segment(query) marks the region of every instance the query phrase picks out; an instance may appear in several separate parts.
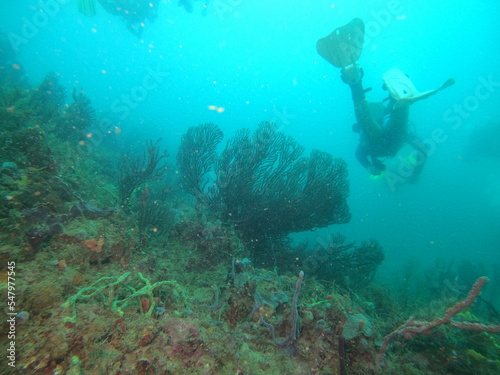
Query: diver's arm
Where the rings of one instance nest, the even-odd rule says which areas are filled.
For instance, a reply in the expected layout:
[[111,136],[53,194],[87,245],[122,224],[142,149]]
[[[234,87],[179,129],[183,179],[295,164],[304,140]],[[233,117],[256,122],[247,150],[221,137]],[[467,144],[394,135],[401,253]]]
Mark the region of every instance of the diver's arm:
[[[361,95],[359,92],[361,88],[350,85],[353,100],[356,119],[357,122],[361,131],[367,133],[367,135],[378,134],[380,130],[380,127],[374,119],[370,110],[367,99],[365,98],[364,91]],[[359,85],[361,86],[361,82]]]
[[365,93],[370,90],[368,90],[363,87],[362,80],[364,74],[363,71],[358,64],[354,64],[341,70],[341,77],[343,82],[349,85],[354,106],[356,120],[358,125],[357,127],[360,131],[365,132],[369,137],[373,134],[378,134],[379,130],[380,130],[370,111]]
[[362,84],[362,79],[364,75],[363,71],[358,64],[353,64],[341,69],[341,78],[343,82],[349,85],[354,106],[355,110],[356,119],[358,123],[362,121],[364,116],[362,103],[366,101],[365,90]]

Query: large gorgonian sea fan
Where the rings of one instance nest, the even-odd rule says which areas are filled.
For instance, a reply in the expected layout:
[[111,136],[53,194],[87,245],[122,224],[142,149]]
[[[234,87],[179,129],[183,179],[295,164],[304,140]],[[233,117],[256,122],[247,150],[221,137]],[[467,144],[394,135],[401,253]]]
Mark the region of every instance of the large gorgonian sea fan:
[[[266,122],[260,124],[253,136],[248,129],[241,130],[229,141],[220,156],[216,158],[216,149],[222,138],[220,130],[214,124],[205,124],[189,129],[183,138],[178,157],[178,161],[185,189],[209,205],[212,210],[220,215],[221,219],[233,223],[236,229],[240,230],[246,240],[260,240],[268,236],[285,236],[290,233],[304,231],[339,223],[345,223],[351,220],[347,200],[349,189],[346,164],[342,159],[334,158],[328,153],[314,150],[309,158],[301,156],[304,149],[293,139],[278,131],[276,125]],[[207,188],[205,175],[211,170],[215,172],[216,180],[211,188]]]

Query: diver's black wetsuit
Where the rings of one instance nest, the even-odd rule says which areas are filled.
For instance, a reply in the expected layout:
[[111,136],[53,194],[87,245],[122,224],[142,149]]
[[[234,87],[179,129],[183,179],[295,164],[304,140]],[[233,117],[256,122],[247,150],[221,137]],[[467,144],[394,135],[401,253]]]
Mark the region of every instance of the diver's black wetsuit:
[[[385,115],[381,118],[375,120],[370,110],[361,79],[358,82],[349,84],[351,90],[357,124],[355,124],[353,130],[360,133],[360,141],[355,154],[358,161],[374,175],[380,175],[385,169],[385,165],[377,158],[386,157],[394,157],[404,144],[407,143],[417,149],[422,151],[424,159],[427,153],[419,147],[421,143],[415,135],[409,133],[408,128],[409,110],[409,106],[405,105],[394,108],[395,101],[391,98],[388,105],[385,108]],[[421,172],[425,159],[421,160],[418,166],[415,167],[414,173],[415,177]]]
[[157,12],[159,0],[152,0],[148,1],[138,0],[99,0],[100,3],[105,10],[111,14],[121,16],[125,21],[129,30],[134,34],[139,37],[141,36],[143,29],[143,25],[146,20],[154,21],[157,16]]

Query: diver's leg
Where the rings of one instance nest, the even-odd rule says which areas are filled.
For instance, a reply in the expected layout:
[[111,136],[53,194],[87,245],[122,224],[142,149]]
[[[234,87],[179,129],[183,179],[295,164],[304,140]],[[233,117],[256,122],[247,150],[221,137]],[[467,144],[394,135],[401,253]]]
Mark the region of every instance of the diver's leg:
[[371,174],[380,174],[380,172],[371,162],[369,156],[369,150],[382,142],[383,134],[381,129],[374,119],[369,108],[365,93],[367,91],[363,88],[362,81],[363,71],[355,64],[341,70],[341,77],[344,83],[348,84],[350,88],[357,123],[353,127],[353,131],[360,133],[360,142],[356,151],[355,156],[362,166],[369,170]]
[[368,139],[366,141],[373,143],[380,143],[383,136],[382,130],[373,117],[368,104],[365,94],[365,90],[362,85],[361,80],[357,83],[349,85],[351,92],[357,124],[353,128],[357,132],[364,133]]
[[357,132],[364,132],[369,138],[373,137],[377,139],[380,137],[381,130],[371,114],[365,94],[367,90],[363,88],[362,80],[364,73],[358,64],[353,64],[341,69],[341,78],[343,82],[349,85],[354,106],[355,114],[357,125],[352,128]]
[[370,129],[374,126],[378,129],[378,127],[373,118],[368,107],[368,102],[365,96],[365,92],[363,87],[361,81],[357,83],[349,85],[354,106],[355,114],[356,119],[358,123],[360,131],[366,131]]

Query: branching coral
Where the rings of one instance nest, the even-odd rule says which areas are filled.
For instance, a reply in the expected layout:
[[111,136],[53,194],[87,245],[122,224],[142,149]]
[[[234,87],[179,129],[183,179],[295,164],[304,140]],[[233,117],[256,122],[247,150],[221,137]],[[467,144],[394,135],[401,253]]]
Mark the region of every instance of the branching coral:
[[45,77],[37,89],[29,96],[29,100],[27,104],[32,111],[35,117],[39,117],[43,121],[48,121],[53,119],[58,115],[60,110],[64,103],[66,93],[64,87],[59,82],[58,73],[50,72]]
[[90,299],[96,296],[100,296],[106,289],[109,293],[115,286],[123,284],[126,279],[130,276],[130,272],[128,272],[119,277],[112,276],[108,277],[103,277],[99,279],[87,287],[80,289],[76,294],[72,296],[64,303],[62,307],[70,308],[72,313],[71,317],[65,317],[62,321],[67,322],[75,323],[77,318],[76,302],[80,300]]
[[[113,301],[112,306],[112,310],[116,312],[120,315],[124,314],[123,310],[136,298],[146,296],[149,301],[148,308],[145,312],[146,316],[151,316],[155,308],[155,299],[153,295],[153,291],[167,285],[172,288],[176,297],[181,299],[185,306],[185,314],[189,314],[190,308],[182,289],[178,283],[174,281],[165,280],[163,281],[159,281],[153,284],[139,272],[138,276],[141,282],[145,284],[142,288],[136,290],[131,294],[124,298]],[[129,289],[134,289],[129,287]]]
[[[65,317],[63,322],[68,322],[75,323],[77,318],[76,304],[78,301],[103,298],[112,311],[116,313],[120,316],[124,314],[124,309],[128,306],[135,300],[146,298],[149,302],[147,311],[143,311],[147,316],[151,316],[155,308],[155,299],[153,292],[161,287],[168,286],[173,290],[176,297],[181,299],[185,307],[185,313],[188,314],[190,310],[188,302],[179,284],[174,281],[159,281],[153,284],[139,272],[138,275],[140,281],[145,285],[140,288],[136,289],[133,284],[127,284],[125,283],[130,275],[130,271],[119,277],[112,276],[108,277],[103,277],[97,280],[89,286],[81,289],[74,295],[69,298],[62,306],[71,309],[71,316]],[[118,288],[122,288],[128,292],[125,296],[118,293]]]
[[205,190],[207,183],[205,177],[212,168],[216,157],[216,149],[223,137],[222,131],[215,125],[211,123],[189,128],[187,133],[183,137],[182,142],[177,155],[177,162],[182,172],[182,185],[186,191],[201,200],[205,200]]
[[66,111],[65,115],[65,119],[67,123],[67,127],[78,131],[80,136],[81,136],[84,131],[91,126],[92,122],[95,121],[95,112],[91,105],[90,99],[84,94],[83,90],[77,91],[74,87],[72,94],[73,102]]
[[160,165],[160,161],[167,156],[166,153],[161,153],[158,145],[161,140],[160,138],[156,141],[146,141],[146,151],[145,155],[135,157],[131,157],[128,155],[124,155],[119,169],[119,197],[123,206],[128,204],[130,197],[134,190],[143,185],[149,180],[158,178],[162,176],[167,168],[163,165]]
[[379,351],[377,358],[378,364],[381,369],[384,365],[384,358],[388,347],[391,341],[396,338],[401,336],[407,339],[411,339],[418,334],[429,334],[433,328],[443,325],[446,325],[463,330],[497,333],[500,333],[500,325],[490,325],[477,322],[461,322],[452,320],[453,317],[468,307],[474,304],[482,289],[489,279],[486,277],[479,277],[473,285],[466,298],[458,302],[446,310],[442,317],[438,317],[431,321],[422,321],[416,320],[412,317],[399,327],[385,337]]
[[159,189],[154,186],[151,187],[145,184],[140,198],[137,202],[136,207],[138,216],[137,219],[137,223],[139,231],[140,243],[141,249],[147,245],[152,234],[160,234],[165,233],[168,228],[173,224],[173,217],[174,215],[167,203],[168,199],[168,195],[165,190]]
[[363,242],[359,245],[352,243],[345,243],[345,238],[340,235],[330,237],[332,238],[313,249],[304,249],[293,252],[288,256],[296,259],[301,268],[305,269],[308,273],[316,276],[318,280],[333,281],[346,288],[357,288],[365,286],[373,280],[377,269],[384,259],[384,251],[380,244],[374,240],[367,242]]

